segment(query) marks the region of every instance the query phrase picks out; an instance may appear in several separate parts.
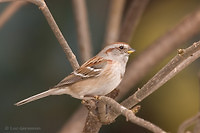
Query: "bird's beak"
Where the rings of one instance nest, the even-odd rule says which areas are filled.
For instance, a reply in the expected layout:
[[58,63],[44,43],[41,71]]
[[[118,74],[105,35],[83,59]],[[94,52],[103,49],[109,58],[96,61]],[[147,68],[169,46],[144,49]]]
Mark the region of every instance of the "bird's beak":
[[126,52],[129,54],[133,53],[134,51],[135,53],[135,50],[131,48]]

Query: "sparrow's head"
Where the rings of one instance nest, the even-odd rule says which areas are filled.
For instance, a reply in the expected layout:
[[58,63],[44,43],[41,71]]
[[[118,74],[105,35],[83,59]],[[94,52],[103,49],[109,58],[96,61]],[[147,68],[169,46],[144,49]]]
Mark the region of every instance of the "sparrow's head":
[[105,48],[97,55],[102,56],[105,58],[114,60],[118,61],[122,61],[127,62],[128,60],[129,55],[135,51],[135,50],[130,47],[127,43],[121,42],[118,42],[114,43],[105,47]]

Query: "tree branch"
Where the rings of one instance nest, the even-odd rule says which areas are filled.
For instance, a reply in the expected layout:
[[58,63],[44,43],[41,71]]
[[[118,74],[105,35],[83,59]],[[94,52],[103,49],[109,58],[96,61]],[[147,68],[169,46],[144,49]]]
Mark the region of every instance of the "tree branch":
[[[200,112],[191,118],[189,118],[189,119],[185,121],[179,126],[178,133],[185,133],[185,130],[192,125],[198,121],[200,117]],[[199,132],[199,131],[198,130],[198,132]]]
[[[199,116],[194,128],[193,133],[198,133],[200,131],[200,117]],[[200,94],[200,71],[198,72],[198,81],[199,81],[199,94]],[[199,113],[200,113],[200,110],[199,110]],[[200,106],[199,106],[200,109]],[[200,97],[199,98],[200,99]],[[200,96],[200,95],[199,95]],[[199,103],[200,104],[200,103]]]
[[117,41],[119,36],[120,26],[122,18],[123,11],[125,2],[125,0],[111,0],[110,3],[109,14],[107,18],[108,18],[106,29],[105,38],[104,44],[107,45],[109,44]]
[[[45,1],[41,0],[25,0],[23,1],[27,1],[32,3],[36,5],[37,5],[44,15],[54,34],[59,42],[65,53],[67,57],[70,62],[71,66],[72,66],[74,70],[75,69],[79,68],[79,65],[77,61],[76,57],[73,53],[67,42],[61,32],[55,21],[46,4]],[[21,0],[0,0],[0,4],[2,2],[20,1]]]
[[88,18],[87,13],[85,0],[72,0],[74,8],[73,8],[74,10],[76,22],[78,37],[78,41],[80,49],[81,54],[81,58],[82,62],[84,62],[88,60],[88,59],[92,57],[91,41],[90,36],[89,28],[88,23],[89,25],[88,20]]
[[135,116],[134,112],[121,105],[111,98],[105,96],[101,96],[97,99],[105,103],[106,104],[111,106],[114,111],[125,116],[127,120],[131,121],[131,122],[143,127],[153,132],[158,133],[166,133],[166,132],[162,130],[162,129],[155,125],[150,122],[147,121],[143,119],[136,116]]
[[198,117],[198,119],[194,128],[193,133],[199,133],[200,129],[200,117]]
[[130,42],[131,37],[133,36],[134,32],[136,29],[142,16],[144,11],[145,11],[146,7],[148,4],[149,0],[132,0],[130,4],[130,7],[128,9],[123,22],[122,25],[119,38],[117,39],[120,41],[126,42]]
[[0,14],[0,28],[4,27],[3,26],[14,13],[24,5],[27,3],[23,1],[15,1],[17,2],[13,2],[7,6],[5,10]]

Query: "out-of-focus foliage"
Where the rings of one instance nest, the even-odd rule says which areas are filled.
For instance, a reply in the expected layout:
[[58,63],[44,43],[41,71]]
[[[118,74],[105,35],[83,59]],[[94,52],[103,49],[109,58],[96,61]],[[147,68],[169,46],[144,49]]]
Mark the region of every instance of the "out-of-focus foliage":
[[[5,131],[6,127],[16,128],[23,127],[39,127],[38,132],[44,132],[53,133],[58,131],[78,107],[80,100],[74,99],[67,95],[59,96],[51,96],[20,107],[15,107],[13,104],[18,101],[43,91],[49,88],[57,83],[73,70],[72,69],[65,57],[65,55],[47,23],[43,15],[37,7],[31,4],[27,4],[18,11],[5,25],[0,31],[0,82],[1,86],[0,101],[1,106],[0,113],[0,132]],[[170,81],[159,90],[147,98],[142,103],[142,108],[138,114],[139,116],[156,124],[166,130],[172,132],[176,132],[177,128],[182,121],[197,113],[199,105],[199,88],[197,76],[199,63],[195,62]],[[134,54],[138,54],[143,50],[157,38],[173,27],[187,14],[195,10],[200,3],[200,0],[161,0],[152,0],[149,4],[133,37],[131,45],[138,51]],[[73,14],[71,1],[60,0],[58,1],[48,0],[47,4],[61,30],[66,38],[72,49],[78,57],[80,52],[77,47],[76,28]],[[100,50],[104,35],[107,14],[109,5],[109,1],[105,0],[87,0],[88,9],[93,46],[95,54]],[[108,126],[103,127],[100,132],[105,133],[112,132],[119,133],[123,131],[127,133],[136,132],[148,132],[147,130],[126,122],[124,118],[120,117],[115,123]],[[176,54],[175,50],[171,55],[154,69],[138,86],[139,88],[160,69],[165,64]],[[200,39],[198,35],[185,44],[189,44]],[[7,4],[0,4],[1,13]],[[183,43],[182,48],[186,47]]]

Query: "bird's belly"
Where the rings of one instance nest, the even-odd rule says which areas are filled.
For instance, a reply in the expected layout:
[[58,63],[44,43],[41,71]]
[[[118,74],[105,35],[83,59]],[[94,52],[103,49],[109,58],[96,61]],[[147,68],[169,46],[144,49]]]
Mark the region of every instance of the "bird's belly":
[[[70,88],[71,96],[76,98],[83,99],[85,98],[83,97],[87,95],[91,96],[100,95],[105,95],[109,93],[117,87],[121,81],[121,75],[115,73],[115,77],[114,75],[104,76],[104,78],[96,77],[98,78],[92,78],[81,81],[78,83],[73,84]],[[118,76],[116,76],[116,75],[120,75]]]

